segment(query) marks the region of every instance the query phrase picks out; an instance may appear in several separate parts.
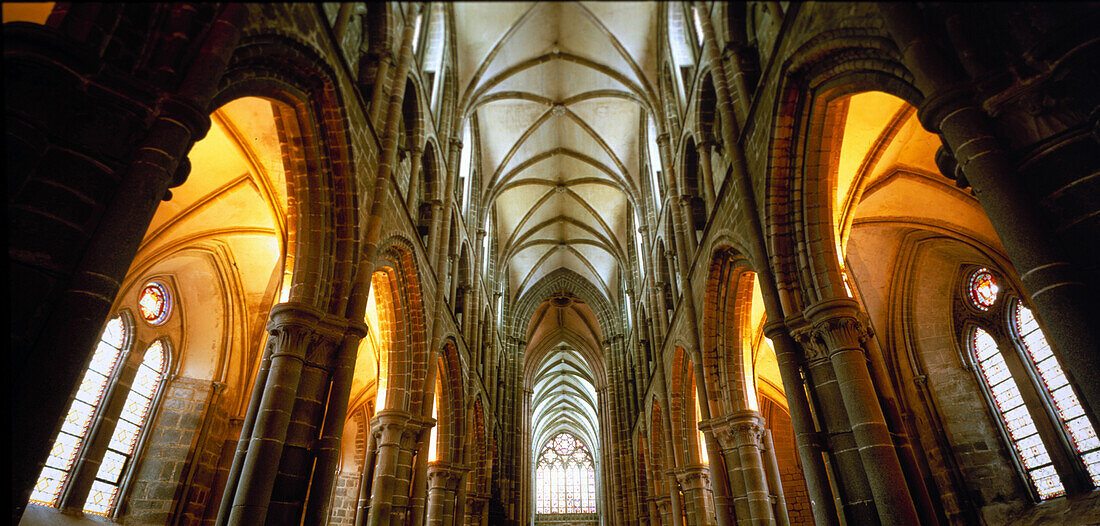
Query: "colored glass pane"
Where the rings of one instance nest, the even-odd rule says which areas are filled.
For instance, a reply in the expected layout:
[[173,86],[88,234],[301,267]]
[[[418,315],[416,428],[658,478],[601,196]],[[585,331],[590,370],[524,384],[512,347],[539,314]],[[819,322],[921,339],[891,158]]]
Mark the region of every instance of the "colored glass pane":
[[536,467],[536,513],[595,513],[594,465],[591,454],[583,443],[573,435],[566,433],[559,433],[548,442],[539,456]]
[[165,373],[166,349],[163,340],[156,340],[147,349],[141,365],[132,383],[121,413],[111,435],[111,439],[92,488],[84,505],[84,512],[108,516],[113,510],[123,475],[130,464],[156,394],[160,387]]
[[1018,386],[998,348],[995,340],[988,332],[980,328],[975,328],[971,336],[970,347],[984,381],[993,399],[1002,422],[1011,440],[1012,447],[1025,470],[1028,478],[1042,500],[1065,493],[1060,478],[1052,466],[1050,457],[1034,423],[1032,416],[1025,405]]
[[163,323],[168,317],[170,304],[168,292],[165,286],[157,282],[151,282],[144,287],[138,302],[139,309],[144,320],[153,325]]
[[109,321],[104,328],[103,333],[68,411],[42,471],[29,499],[31,503],[56,507],[57,500],[67,481],[97,409],[103,398],[111,376],[115,373],[127,341],[128,328],[123,318],[120,314]]
[[1082,460],[1094,484],[1100,487],[1100,463],[1089,461],[1090,455],[1100,454],[1100,441],[1095,428],[1086,416],[1082,406],[1069,381],[1044,336],[1034,315],[1017,298],[1013,303],[1009,315],[1017,337],[1030,363],[1041,380],[1042,386],[1053,403],[1060,420]]
[[974,272],[968,280],[968,290],[970,299],[974,306],[982,310],[988,310],[995,302],[998,296],[999,288],[993,276],[988,269],[983,268]]

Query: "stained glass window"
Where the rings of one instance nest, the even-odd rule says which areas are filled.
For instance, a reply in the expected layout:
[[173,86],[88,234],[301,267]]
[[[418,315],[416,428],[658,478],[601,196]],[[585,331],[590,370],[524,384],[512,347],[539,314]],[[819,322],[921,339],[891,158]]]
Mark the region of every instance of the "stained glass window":
[[970,277],[968,281],[968,291],[969,297],[973,305],[979,309],[984,311],[988,310],[996,301],[999,290],[999,288],[991,272],[988,269],[982,268],[975,271]]
[[112,432],[111,439],[84,506],[84,512],[106,516],[112,511],[116,503],[122,476],[133,460],[133,455],[153,401],[164,377],[166,358],[166,351],[163,340],[157,340],[147,348],[143,361],[136,374],[116,425]]
[[1036,372],[1046,393],[1054,404],[1059,419],[1084,463],[1094,485],[1100,486],[1100,442],[1096,430],[1087,417],[1063,370],[1041,331],[1037,321],[1029,309],[1017,298],[1013,303],[1009,315],[1016,335],[1031,365]]
[[96,412],[106,392],[110,379],[115,372],[124,354],[123,349],[128,343],[129,326],[120,314],[107,323],[89,366],[84,375],[57,437],[31,495],[30,502],[48,506],[56,506],[58,498],[72,472],[74,463],[83,444]]
[[150,282],[144,288],[139,299],[138,306],[141,314],[144,320],[153,325],[158,325],[167,320],[170,308],[170,297],[166,287],[162,284],[158,282]]
[[570,433],[562,432],[553,437],[540,453],[536,467],[536,513],[596,513],[596,508],[594,467],[593,458],[584,443]]
[[1050,456],[1039,434],[1031,414],[1025,404],[1019,388],[993,337],[987,331],[975,327],[970,338],[970,350],[1010,439],[1012,447],[1025,471],[1030,483],[1042,500],[1064,495],[1065,491],[1060,477],[1053,466]]

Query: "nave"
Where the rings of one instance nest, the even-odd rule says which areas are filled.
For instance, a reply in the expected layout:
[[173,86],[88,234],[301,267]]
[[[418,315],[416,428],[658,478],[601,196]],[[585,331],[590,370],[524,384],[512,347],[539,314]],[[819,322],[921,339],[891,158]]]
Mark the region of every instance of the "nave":
[[5,130],[11,306],[12,516],[16,524],[450,525],[609,526],[1100,524],[1100,324],[1100,289],[1097,64],[1100,9],[1096,3],[581,2],[281,4],[4,3]]

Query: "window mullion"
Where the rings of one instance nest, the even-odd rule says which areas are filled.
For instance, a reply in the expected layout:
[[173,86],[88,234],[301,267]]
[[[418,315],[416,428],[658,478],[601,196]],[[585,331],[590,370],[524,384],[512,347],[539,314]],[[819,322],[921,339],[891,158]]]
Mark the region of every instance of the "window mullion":
[[[82,511],[86,500],[96,477],[134,379],[140,366],[140,361],[135,361],[136,352],[126,355],[109,386],[107,395],[87,435],[85,447],[74,467],[73,475],[57,508],[67,511]],[[136,343],[132,348],[142,348],[144,344]]]
[[1013,342],[1003,335],[999,335],[994,337],[1012,377],[1009,381],[1015,381],[1026,406],[1031,415],[1041,440],[1045,446],[1055,469],[1058,473],[1067,494],[1075,493],[1078,489],[1077,475],[1074,469],[1074,459],[1067,455],[1068,450],[1063,442],[1061,432],[1052,419],[1052,414],[1047,405],[1045,396],[1040,395],[1029,367],[1025,364]]

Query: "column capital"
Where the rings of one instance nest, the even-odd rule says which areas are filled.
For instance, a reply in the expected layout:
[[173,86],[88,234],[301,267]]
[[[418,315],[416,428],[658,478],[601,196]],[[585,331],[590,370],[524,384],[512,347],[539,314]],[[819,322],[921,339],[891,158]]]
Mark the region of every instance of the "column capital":
[[372,432],[379,440],[379,445],[384,445],[388,443],[392,445],[398,445],[402,435],[412,415],[405,411],[389,409],[385,409],[375,414],[371,421]]
[[278,304],[271,308],[268,326],[268,330],[272,330],[273,326],[298,326],[312,329],[324,315],[323,312],[307,304],[299,302],[287,302]]
[[709,470],[709,466],[705,464],[694,464],[683,467],[677,470],[676,475],[678,481],[686,492],[692,490],[705,489],[709,487],[709,479],[710,475]]
[[962,82],[945,86],[937,90],[924,99],[917,112],[918,119],[924,128],[934,133],[939,133],[941,124],[947,115],[961,107],[974,105],[973,95],[973,89],[969,82]]
[[435,489],[453,490],[457,488],[458,484],[466,473],[470,471],[467,467],[443,461],[431,461],[428,465],[427,474],[429,487]]

